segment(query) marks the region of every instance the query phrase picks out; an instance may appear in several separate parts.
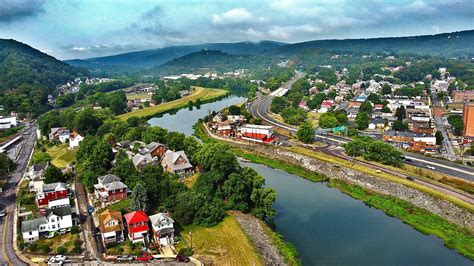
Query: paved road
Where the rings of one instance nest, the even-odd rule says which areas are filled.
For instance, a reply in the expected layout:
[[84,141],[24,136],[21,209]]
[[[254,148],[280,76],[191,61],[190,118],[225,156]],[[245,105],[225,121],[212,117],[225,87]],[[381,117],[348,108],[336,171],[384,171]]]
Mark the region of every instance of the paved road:
[[437,130],[441,132],[443,136],[443,141],[442,146],[443,156],[447,159],[453,161],[457,159],[456,155],[446,128],[447,121],[445,117],[435,117],[434,119],[436,126]]
[[18,144],[21,148],[15,161],[18,164],[14,172],[12,172],[11,177],[5,187],[3,193],[0,198],[0,205],[7,208],[7,216],[2,218],[0,222],[0,235],[2,251],[0,255],[0,263],[5,262],[9,265],[28,265],[19,259],[16,255],[13,249],[13,238],[14,206],[16,199],[16,195],[15,190],[20,180],[28,165],[28,161],[36,140],[36,126],[34,125],[27,130],[25,130],[23,140]]

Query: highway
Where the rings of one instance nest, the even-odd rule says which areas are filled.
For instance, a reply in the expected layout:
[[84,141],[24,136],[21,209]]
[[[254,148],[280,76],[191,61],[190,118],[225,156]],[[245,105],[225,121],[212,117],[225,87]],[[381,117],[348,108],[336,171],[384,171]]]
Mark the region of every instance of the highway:
[[[455,163],[440,159],[407,152],[404,152],[405,158],[409,160],[404,163],[421,168],[442,173],[453,176],[469,180],[474,182],[474,169],[470,167],[461,165]],[[296,127],[281,123],[268,115],[273,96],[269,95],[266,95],[256,99],[249,104],[249,109],[253,116],[260,118],[265,122],[276,127],[287,131],[294,134],[298,131]],[[329,135],[317,136],[319,138],[330,142],[342,144],[349,142],[351,139],[339,136]],[[433,167],[435,169],[429,169]]]
[[2,251],[0,255],[0,263],[10,265],[28,265],[17,257],[13,249],[13,233],[14,211],[14,206],[16,199],[16,194],[15,190],[22,176],[26,170],[28,165],[30,155],[34,146],[36,139],[36,126],[32,125],[29,129],[25,130],[23,140],[16,145],[20,145],[20,150],[14,161],[15,161],[17,165],[16,170],[12,172],[8,182],[5,186],[0,198],[0,206],[7,209],[7,216],[0,218],[0,235]]

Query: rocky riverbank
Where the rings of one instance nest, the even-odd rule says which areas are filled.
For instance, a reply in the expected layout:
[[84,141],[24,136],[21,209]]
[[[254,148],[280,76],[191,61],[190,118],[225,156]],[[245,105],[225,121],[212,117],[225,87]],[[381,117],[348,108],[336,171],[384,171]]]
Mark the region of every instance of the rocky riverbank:
[[270,238],[265,232],[260,220],[249,214],[245,214],[237,211],[233,212],[238,222],[247,235],[251,240],[254,247],[262,258],[265,265],[286,265],[283,257],[278,251],[273,242]]

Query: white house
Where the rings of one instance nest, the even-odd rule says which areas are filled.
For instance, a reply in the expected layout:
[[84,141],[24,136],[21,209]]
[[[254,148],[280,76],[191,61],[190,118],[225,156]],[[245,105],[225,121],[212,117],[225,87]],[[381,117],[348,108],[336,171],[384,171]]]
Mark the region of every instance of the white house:
[[25,243],[32,243],[38,240],[39,240],[40,232],[41,230],[41,234],[48,231],[46,230],[48,221],[45,217],[41,217],[36,219],[32,220],[23,221],[21,225],[22,235]]
[[69,140],[69,148],[72,149],[79,147],[79,143],[85,138],[79,134],[75,132],[73,132]]
[[17,118],[15,117],[1,117],[0,120],[0,129],[7,129],[18,126],[17,125]]
[[32,243],[39,239],[43,235],[63,229],[68,229],[73,226],[72,222],[71,207],[69,206],[65,206],[52,209],[48,209],[46,212],[46,216],[42,217],[32,220],[22,221],[21,228],[22,234],[24,241],[28,243]]
[[52,200],[51,199],[48,203],[48,209],[52,209],[60,207],[65,207],[70,206],[70,201],[69,197],[65,197],[67,198],[63,198]]
[[174,244],[174,220],[165,213],[158,213],[149,217],[152,226],[153,236],[154,241],[162,246],[170,245]]

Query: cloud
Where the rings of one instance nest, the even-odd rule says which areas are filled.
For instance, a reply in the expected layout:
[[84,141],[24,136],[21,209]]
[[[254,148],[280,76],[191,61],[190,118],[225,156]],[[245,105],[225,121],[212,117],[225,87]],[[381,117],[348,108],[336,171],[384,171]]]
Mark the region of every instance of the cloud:
[[303,25],[279,26],[272,26],[268,32],[268,34],[270,37],[282,40],[288,40],[295,35],[298,35],[303,33],[310,34],[319,33],[323,31],[318,27],[306,24]]
[[251,21],[254,17],[251,13],[244,8],[236,8],[220,14],[214,14],[212,17],[212,22],[215,24],[219,24],[223,25],[228,24],[237,24]]
[[28,17],[32,17],[44,12],[44,8],[45,0],[2,0],[0,3],[0,22],[5,22],[7,23],[23,19]]

